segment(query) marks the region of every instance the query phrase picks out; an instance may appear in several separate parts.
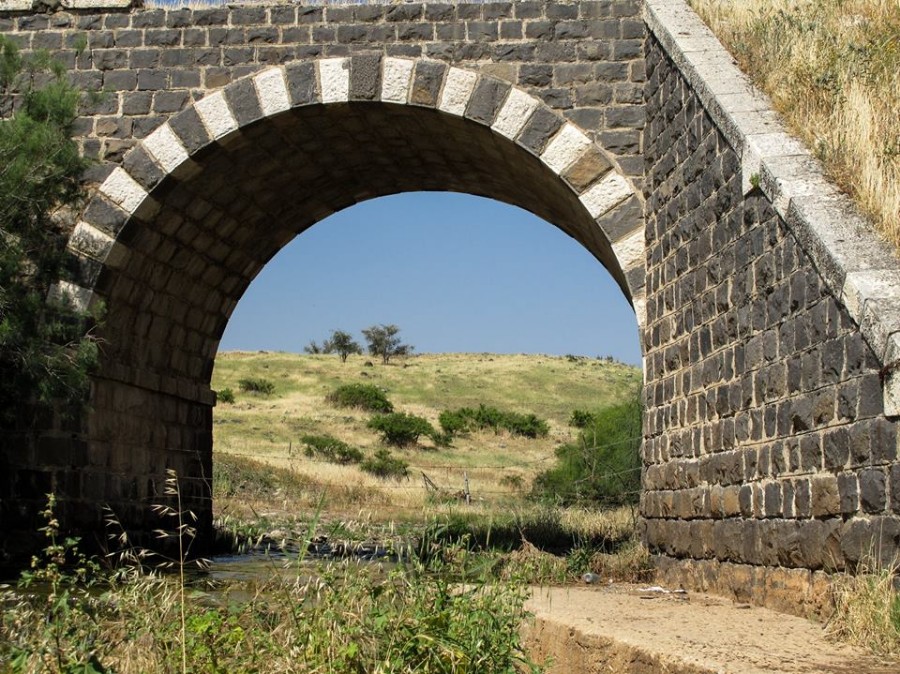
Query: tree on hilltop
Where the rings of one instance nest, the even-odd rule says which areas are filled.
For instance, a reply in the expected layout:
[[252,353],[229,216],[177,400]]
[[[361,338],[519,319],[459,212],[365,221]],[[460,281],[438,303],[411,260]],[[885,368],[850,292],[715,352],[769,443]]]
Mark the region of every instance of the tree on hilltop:
[[352,337],[352,335],[341,330],[333,330],[331,336],[323,342],[321,346],[317,344],[314,340],[304,347],[305,352],[311,354],[328,354],[337,353],[342,362],[346,362],[349,355],[362,353],[361,347]]
[[369,355],[381,356],[383,364],[387,364],[392,356],[407,356],[415,347],[403,344],[398,334],[400,330],[399,326],[382,324],[363,329],[362,333],[366,339]]

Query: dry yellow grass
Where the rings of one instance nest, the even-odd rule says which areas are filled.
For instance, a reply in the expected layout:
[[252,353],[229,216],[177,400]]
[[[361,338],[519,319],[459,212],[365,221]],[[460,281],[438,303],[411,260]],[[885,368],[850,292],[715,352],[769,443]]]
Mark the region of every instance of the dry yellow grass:
[[767,93],[794,133],[822,160],[830,177],[856,200],[861,209],[871,217],[877,229],[896,246],[900,247],[900,60],[900,0],[688,0],[758,85]]
[[866,648],[879,655],[900,656],[900,593],[895,585],[900,570],[895,566],[886,568],[876,563],[865,563],[856,576],[846,575],[837,582],[834,589],[835,599],[835,611],[829,623],[829,631],[831,635],[840,639]]

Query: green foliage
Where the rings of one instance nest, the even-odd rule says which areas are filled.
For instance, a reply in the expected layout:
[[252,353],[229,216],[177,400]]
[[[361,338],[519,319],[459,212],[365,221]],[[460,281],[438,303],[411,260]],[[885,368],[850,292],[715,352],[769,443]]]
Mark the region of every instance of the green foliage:
[[340,386],[326,397],[329,402],[338,407],[356,408],[375,413],[389,413],[393,411],[393,406],[381,389],[374,385],[354,383]]
[[247,377],[239,380],[238,385],[241,390],[247,392],[259,393],[265,395],[269,395],[275,391],[275,383],[262,377]]
[[363,454],[358,448],[352,447],[346,443],[329,435],[309,435],[302,436],[301,441],[305,446],[305,456],[321,459],[333,463],[345,465],[359,463],[363,460]]
[[235,401],[235,395],[231,388],[227,387],[216,392],[217,394],[217,401],[222,403],[233,404]]
[[383,364],[387,364],[391,357],[408,355],[415,347],[402,343],[398,335],[400,328],[395,325],[374,325],[362,330],[367,343],[369,355],[381,356]]
[[[78,538],[61,538],[55,511],[56,499],[49,493],[47,508],[41,513],[47,524],[39,530],[47,539],[43,554],[32,559],[31,568],[21,574],[20,587],[24,590],[40,587],[40,591],[30,594],[22,594],[12,607],[4,607],[0,633],[0,662],[7,662],[10,669],[2,669],[16,674],[37,671],[55,671],[64,674],[101,674],[108,671],[101,662],[109,648],[96,618],[100,603],[90,591],[99,571],[99,566],[78,551]],[[23,617],[35,621],[26,629],[21,629]]]
[[573,410],[568,424],[573,427],[582,429],[587,427],[594,423],[595,417],[593,413],[584,410],[577,409]]
[[637,502],[640,487],[642,420],[642,406],[639,398],[635,397],[628,402],[600,410],[589,425],[581,431],[578,441],[560,446],[556,451],[558,462],[557,466],[540,474],[535,480],[533,490],[535,496],[552,499],[564,504],[592,502],[614,505]]
[[546,421],[539,419],[536,415],[502,411],[494,407],[481,404],[477,409],[465,407],[454,411],[446,410],[439,415],[439,422],[444,432],[450,437],[478,430],[492,429],[496,432],[506,430],[512,434],[531,438],[546,437],[550,431]]
[[89,318],[76,311],[66,297],[60,295],[48,302],[48,295],[57,282],[71,279],[70,260],[66,253],[67,227],[82,198],[80,178],[87,165],[71,138],[80,93],[69,85],[63,68],[40,53],[24,59],[9,40],[0,35],[0,426],[22,423],[23,406],[38,403],[46,406],[58,401],[73,406],[83,402],[88,389],[88,373],[97,361],[97,345],[90,332]]
[[399,479],[408,478],[408,463],[394,456],[385,448],[379,448],[375,453],[374,457],[370,457],[361,463],[360,468],[364,471],[384,479],[388,478]]
[[400,447],[415,444],[420,436],[424,435],[439,441],[438,433],[427,419],[415,415],[404,413],[391,413],[374,417],[368,422],[367,426],[381,434],[384,441],[388,444]]

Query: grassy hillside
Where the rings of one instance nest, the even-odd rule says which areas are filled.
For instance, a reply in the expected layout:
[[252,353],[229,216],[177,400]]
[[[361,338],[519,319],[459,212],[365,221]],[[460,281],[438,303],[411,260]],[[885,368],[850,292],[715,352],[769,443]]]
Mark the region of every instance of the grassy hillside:
[[[260,352],[232,352],[218,355],[212,385],[217,391],[228,387],[236,394],[234,403],[219,403],[214,414],[214,452],[220,464],[225,465],[232,456],[250,457],[290,470],[307,486],[308,506],[324,495],[327,511],[345,511],[364,508],[378,516],[392,517],[403,511],[419,511],[426,505],[453,503],[453,495],[463,489],[466,473],[475,505],[488,508],[519,501],[536,474],[554,464],[554,448],[578,435],[567,423],[574,409],[594,411],[626,398],[640,388],[641,374],[637,368],[596,359],[526,355],[457,354],[422,354],[386,365],[354,355],[344,364],[335,356]],[[377,434],[365,425],[372,415],[360,410],[337,408],[326,401],[326,395],[341,384],[370,383],[383,389],[397,410],[423,416],[437,426],[441,410],[484,404],[508,411],[534,414],[547,421],[551,431],[546,438],[531,439],[486,430],[455,439],[450,447],[438,447],[429,439],[421,439],[418,446],[390,450],[410,464],[410,479],[401,481],[381,480],[361,471],[356,465],[344,466],[311,459],[304,454],[300,439],[304,434],[329,434],[371,455],[382,445]],[[264,378],[274,383],[275,391],[268,395],[241,391],[239,381],[246,378]],[[425,490],[423,472],[440,488],[439,494]]]

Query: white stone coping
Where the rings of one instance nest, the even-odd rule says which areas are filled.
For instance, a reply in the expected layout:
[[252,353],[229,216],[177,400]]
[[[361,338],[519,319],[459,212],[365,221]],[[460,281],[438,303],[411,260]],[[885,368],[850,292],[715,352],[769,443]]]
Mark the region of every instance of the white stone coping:
[[820,165],[805,147],[789,134],[772,109],[769,99],[757,90],[707,26],[683,0],[645,0],[644,21],[698,95],[704,107],[741,159],[745,191],[759,187],[790,227],[835,297],[841,301],[886,370],[884,396],[886,416],[900,416],[900,372],[896,366],[900,355],[900,259],[845,196],[826,180]]
[[[133,0],[62,0],[62,9],[69,9],[73,10],[86,9],[124,9],[129,8],[133,5]],[[33,0],[0,0],[0,13],[7,12],[32,12]]]

